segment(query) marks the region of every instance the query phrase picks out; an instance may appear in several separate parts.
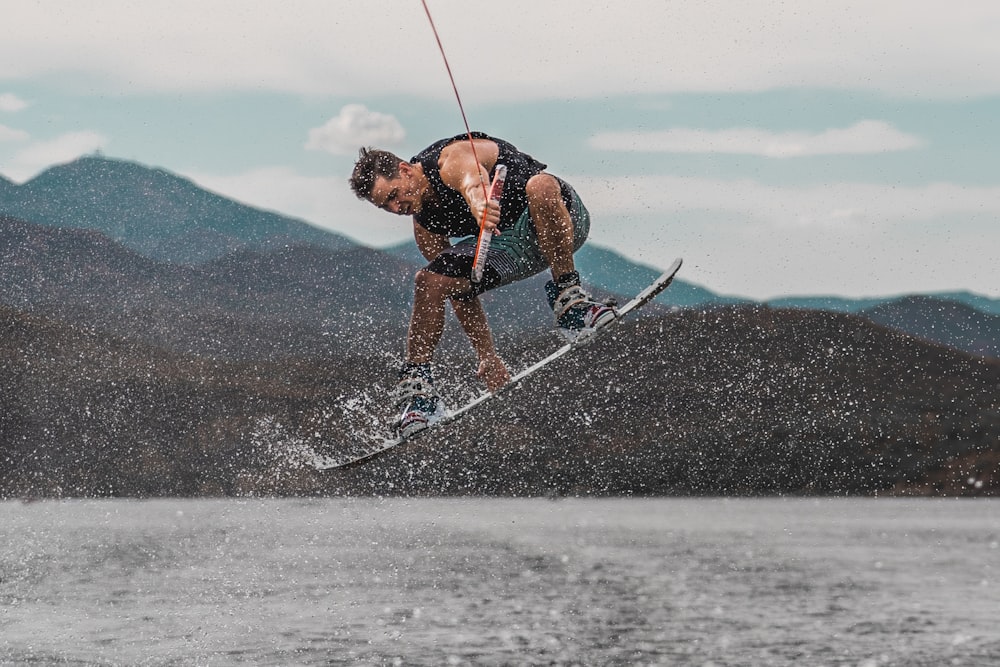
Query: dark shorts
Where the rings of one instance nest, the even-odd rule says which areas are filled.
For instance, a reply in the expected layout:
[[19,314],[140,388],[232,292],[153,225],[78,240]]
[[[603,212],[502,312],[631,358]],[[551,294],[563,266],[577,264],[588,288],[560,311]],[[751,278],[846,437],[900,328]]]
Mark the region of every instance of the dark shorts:
[[[488,252],[482,282],[472,285],[472,290],[461,298],[471,298],[486,291],[512,283],[534,275],[548,268],[548,262],[541,253],[534,224],[526,207],[522,214],[513,226],[503,230],[492,238]],[[438,274],[458,278],[470,279],[477,238],[471,236],[460,240],[437,256],[425,269]],[[560,184],[574,228],[574,253],[581,247],[589,235],[590,215],[576,192],[571,186],[560,179]]]

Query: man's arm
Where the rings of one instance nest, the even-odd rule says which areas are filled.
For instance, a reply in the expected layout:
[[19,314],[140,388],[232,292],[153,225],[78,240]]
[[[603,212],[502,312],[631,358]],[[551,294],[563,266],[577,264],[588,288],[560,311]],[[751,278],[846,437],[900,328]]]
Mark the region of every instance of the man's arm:
[[[480,358],[496,354],[493,345],[492,337],[485,314],[478,298],[464,301],[449,297],[450,301],[462,327]],[[430,262],[451,245],[450,239],[445,236],[430,232],[414,221],[414,234],[417,246],[424,258]],[[456,281],[456,287],[450,290],[451,294],[459,294],[471,288],[471,283],[465,280],[463,285],[458,283],[459,279],[450,279]]]
[[450,239],[446,236],[434,233],[429,231],[414,220],[413,224],[414,236],[417,247],[423,257],[429,262],[434,260],[437,256],[451,245]]
[[471,300],[460,300],[452,298],[451,303],[457,318],[475,350],[479,360],[477,374],[486,385],[489,392],[496,392],[510,381],[510,374],[505,364],[496,351],[492,335],[485,312],[478,297]]
[[439,161],[439,170],[442,181],[445,185],[461,193],[468,205],[473,216],[477,222],[483,221],[484,210],[486,211],[485,224],[488,231],[495,232],[500,219],[499,204],[488,199],[489,179],[489,169],[496,164],[499,154],[499,149],[495,142],[484,140],[476,140],[476,149],[474,153],[468,141],[459,141],[450,145],[443,149]]
[[[509,382],[511,376],[504,363],[497,354],[485,312],[479,299],[463,300],[451,298],[450,301],[457,318],[477,354],[479,361],[478,376],[484,381],[489,391],[495,392]],[[428,261],[432,261],[441,252],[450,246],[450,241],[447,237],[430,232],[414,221],[414,235],[419,250]],[[466,283],[465,289],[471,288],[471,284]]]

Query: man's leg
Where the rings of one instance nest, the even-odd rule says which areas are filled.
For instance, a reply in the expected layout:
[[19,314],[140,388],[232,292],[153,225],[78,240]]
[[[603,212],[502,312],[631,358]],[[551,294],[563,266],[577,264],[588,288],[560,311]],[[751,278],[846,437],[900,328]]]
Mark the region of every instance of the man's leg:
[[546,292],[555,315],[557,326],[566,338],[572,341],[605,325],[617,316],[612,306],[595,302],[582,288],[579,275],[574,266],[573,253],[577,241],[582,242],[589,230],[589,223],[583,218],[584,226],[577,236],[572,217],[562,197],[560,182],[553,176],[543,173],[534,176],[528,181],[526,189],[530,214],[536,231],[539,249],[551,268],[552,280],[546,286]]
[[526,186],[526,191],[531,218],[534,223],[540,250],[548,263],[554,280],[574,271],[573,253],[574,249],[574,225],[563,198],[559,181],[552,175],[542,172],[530,178]]
[[416,275],[413,311],[409,329],[407,345],[407,361],[413,364],[423,364],[432,362],[434,351],[442,336],[445,318],[445,304],[451,297],[468,292],[470,282],[466,279],[448,277],[422,268]]
[[414,303],[407,343],[407,361],[400,370],[398,383],[393,395],[402,411],[395,425],[398,434],[406,438],[444,416],[446,410],[435,389],[431,363],[435,349],[443,333],[445,301],[454,294],[459,294],[468,289],[468,280],[452,278],[423,269],[416,274]]

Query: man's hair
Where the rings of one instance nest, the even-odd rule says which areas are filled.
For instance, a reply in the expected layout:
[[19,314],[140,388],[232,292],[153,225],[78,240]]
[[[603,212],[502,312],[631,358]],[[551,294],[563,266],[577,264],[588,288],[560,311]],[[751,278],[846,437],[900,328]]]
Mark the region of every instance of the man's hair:
[[375,181],[380,176],[390,180],[399,176],[399,166],[402,160],[390,152],[369,147],[359,149],[359,156],[349,181],[351,188],[359,199],[370,200],[371,194]]

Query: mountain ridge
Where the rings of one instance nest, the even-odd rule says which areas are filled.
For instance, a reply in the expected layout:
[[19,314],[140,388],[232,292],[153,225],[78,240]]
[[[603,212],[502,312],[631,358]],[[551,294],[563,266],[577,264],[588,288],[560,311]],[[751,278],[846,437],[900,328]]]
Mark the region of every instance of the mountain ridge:
[[239,203],[204,189],[187,179],[162,169],[147,167],[138,163],[96,156],[87,156],[68,163],[49,168],[25,183],[0,191],[0,211],[12,217],[57,227],[79,227],[96,229],[150,257],[177,263],[200,263],[240,247],[271,248],[286,244],[309,243],[337,250],[354,244],[345,237],[298,220]]
[[768,305],[778,308],[799,308],[834,312],[857,313],[888,303],[912,297],[925,297],[959,303],[989,315],[1000,315],[1000,299],[994,298],[968,291],[949,291],[922,294],[912,293],[874,297],[844,297],[828,295],[782,297],[763,301]]
[[[152,258],[177,263],[201,264],[246,247],[267,251],[287,245],[315,244],[335,250],[361,245],[339,234],[298,219],[246,205],[200,187],[191,180],[164,169],[101,155],[90,155],[47,169],[21,186],[0,175],[0,214],[45,225],[94,228]],[[594,287],[614,294],[631,295],[646,285],[663,270],[628,258],[612,250],[588,242],[576,255]],[[842,312],[856,312],[912,295],[902,294],[876,297],[790,296],[764,301],[772,307],[794,307]],[[679,278],[673,295],[660,303],[685,307],[696,307],[755,302],[748,298],[720,295]],[[925,295],[960,302],[988,314],[1000,315],[1000,300],[964,290]],[[423,263],[411,241],[380,249],[418,265]],[[663,258],[663,268],[671,261],[677,252]]]
[[984,313],[964,303],[930,296],[914,295],[883,303],[861,311],[859,314],[872,321],[932,342],[968,351],[981,356],[1000,358],[1000,316]]

